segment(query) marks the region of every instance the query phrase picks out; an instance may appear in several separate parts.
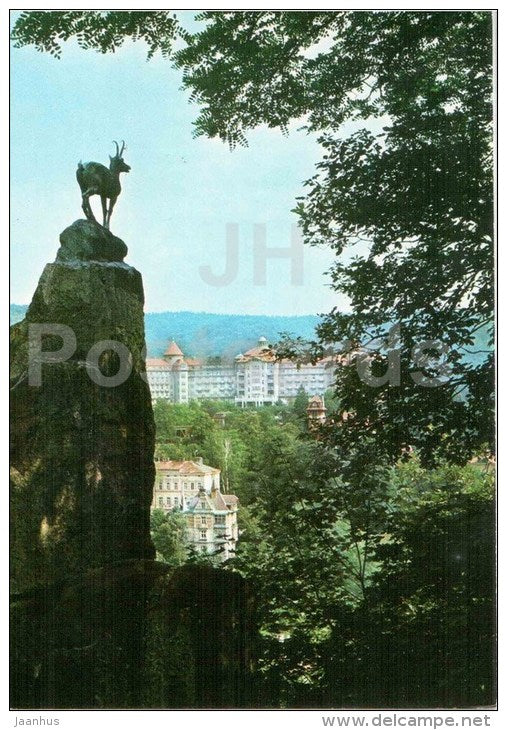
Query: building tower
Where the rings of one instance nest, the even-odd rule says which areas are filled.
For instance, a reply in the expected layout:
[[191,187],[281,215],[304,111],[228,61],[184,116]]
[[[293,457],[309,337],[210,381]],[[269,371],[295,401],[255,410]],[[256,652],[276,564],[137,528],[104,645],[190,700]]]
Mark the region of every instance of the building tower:
[[327,409],[325,405],[323,397],[315,395],[309,399],[306,411],[307,412],[308,424],[310,429],[323,425],[326,421],[326,417]]
[[183,353],[179,347],[173,339],[169,344],[164,353],[163,358],[169,362],[173,363],[177,360],[183,357]]

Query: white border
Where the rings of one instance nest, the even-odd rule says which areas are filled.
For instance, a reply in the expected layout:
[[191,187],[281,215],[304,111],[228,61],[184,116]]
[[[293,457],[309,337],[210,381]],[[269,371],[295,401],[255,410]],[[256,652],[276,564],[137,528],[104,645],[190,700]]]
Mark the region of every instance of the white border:
[[[108,711],[8,711],[8,654],[4,649],[1,666],[0,701],[0,715],[4,721],[4,727],[15,727],[16,718],[34,718],[59,719],[59,728],[78,730],[120,728],[127,730],[140,727],[157,729],[197,727],[213,730],[238,727],[257,730],[258,724],[271,729],[310,730],[323,728],[322,716],[327,714],[351,718],[365,715],[371,728],[373,718],[379,715],[379,711],[306,710],[302,711]],[[407,3],[394,1],[381,8],[372,2],[349,2],[339,7],[327,2],[317,3],[316,7],[300,7],[296,2],[278,2],[272,8],[261,2],[239,2],[233,4],[218,2],[197,9],[235,10],[296,9],[303,10],[381,10],[385,9],[430,10],[495,10],[494,6],[485,2],[447,2],[443,8],[436,2]],[[461,727],[461,717],[472,717],[483,723],[471,727],[505,727],[507,723],[507,695],[503,673],[505,655],[503,634],[501,630],[500,665],[499,710],[455,711],[422,710],[417,712],[401,710],[382,711],[382,716],[413,717],[453,717],[457,727]],[[2,143],[0,147],[0,168],[5,176],[4,192],[8,190],[9,68],[8,18],[5,14],[0,40],[1,58]],[[5,192],[0,197],[0,220],[5,236],[2,254],[6,259],[0,267],[0,290],[8,292],[7,243],[9,239],[8,218],[8,199]],[[13,10],[34,9],[104,9],[104,3],[91,2],[83,3],[61,2],[42,2],[35,0],[26,9],[14,4]],[[503,31],[503,21],[507,14],[503,9],[499,14],[498,68],[501,80],[507,78],[507,36]],[[4,483],[5,495],[1,536],[5,587],[8,579],[8,501],[6,479]],[[500,253],[498,263],[500,325],[506,320],[501,317],[505,306],[502,283],[507,281],[507,269],[504,258]],[[499,445],[507,443],[503,391],[499,387]],[[1,617],[4,630],[2,647],[8,647],[8,590],[1,605]],[[6,435],[2,438],[1,463],[2,473],[6,473],[8,464],[7,414],[2,422]],[[137,10],[140,4],[128,2],[108,3],[106,9]],[[506,169],[507,161],[504,145],[499,144],[498,170]],[[507,205],[500,190],[498,207],[500,230],[503,230],[503,212]],[[0,373],[3,383],[7,383],[8,365],[6,356],[0,359]],[[505,602],[501,588],[506,571],[500,564],[500,620]],[[196,10],[195,4],[178,2],[176,7],[169,10]],[[505,524],[505,508],[500,494],[499,505],[500,526]],[[506,554],[506,541],[499,529],[499,549],[501,556]],[[150,9],[166,9],[167,4],[154,1],[149,4]],[[503,120],[503,99],[500,93],[498,111],[500,124]],[[500,337],[498,352],[503,366],[502,341]],[[8,305],[6,301],[5,312],[8,326]],[[483,724],[488,715],[490,719],[489,725]]]

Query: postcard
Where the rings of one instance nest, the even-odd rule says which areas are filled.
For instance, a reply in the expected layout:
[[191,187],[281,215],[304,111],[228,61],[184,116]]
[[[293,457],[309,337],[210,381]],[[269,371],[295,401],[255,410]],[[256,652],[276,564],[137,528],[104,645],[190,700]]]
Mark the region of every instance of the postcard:
[[12,9],[10,16],[11,231],[10,350],[10,725],[72,725],[73,712],[84,723],[117,724],[119,711],[143,711],[129,722],[251,722],[376,726],[491,726],[496,705],[495,158],[495,11],[490,9],[54,9]]

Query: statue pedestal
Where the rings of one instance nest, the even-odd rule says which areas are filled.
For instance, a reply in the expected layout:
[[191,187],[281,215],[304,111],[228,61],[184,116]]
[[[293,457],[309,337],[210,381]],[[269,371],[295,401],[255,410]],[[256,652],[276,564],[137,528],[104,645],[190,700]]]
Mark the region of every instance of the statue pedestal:
[[64,230],[60,235],[61,246],[57,254],[56,261],[73,261],[77,260],[86,261],[123,261],[129,250],[125,243],[96,222],[84,219],[80,219]]
[[[80,220],[62,234],[62,247],[55,262],[46,265],[24,320],[11,328],[11,426],[11,559],[12,591],[19,592],[45,585],[118,560],[155,558],[149,530],[150,509],[155,472],[153,459],[155,431],[149,387],[145,379],[144,348],[144,295],[141,275],[136,269],[120,261],[87,260],[103,237],[111,244],[105,255],[111,255],[114,245],[126,253],[126,246],[99,225]],[[41,385],[30,385],[27,375],[30,325],[61,325],[75,336],[75,351],[67,358],[41,364]],[[130,356],[132,368],[127,378],[115,387],[100,385],[89,376],[89,352],[92,347],[108,339],[121,344]],[[114,375],[118,370],[118,356],[109,349],[100,354],[96,368],[103,375]],[[41,350],[58,352],[62,346],[61,336],[42,335]],[[69,259],[71,250],[86,257]]]

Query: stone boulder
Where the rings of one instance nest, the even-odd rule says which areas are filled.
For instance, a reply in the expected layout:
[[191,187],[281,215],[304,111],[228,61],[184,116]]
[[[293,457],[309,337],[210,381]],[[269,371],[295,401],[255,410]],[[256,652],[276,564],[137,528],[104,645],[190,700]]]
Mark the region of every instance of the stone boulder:
[[233,572],[205,566],[187,565],[173,571],[166,565],[153,561],[130,560],[87,571],[81,575],[11,598],[11,708],[31,708],[119,709],[132,708],[232,708],[259,706],[259,684],[254,669],[256,631],[253,596],[246,581]]
[[85,219],[79,219],[60,234],[60,241],[61,245],[57,253],[56,261],[72,261],[76,260],[87,261],[104,261],[108,262],[123,261],[128,251],[126,244],[120,239],[115,236],[97,222]]

